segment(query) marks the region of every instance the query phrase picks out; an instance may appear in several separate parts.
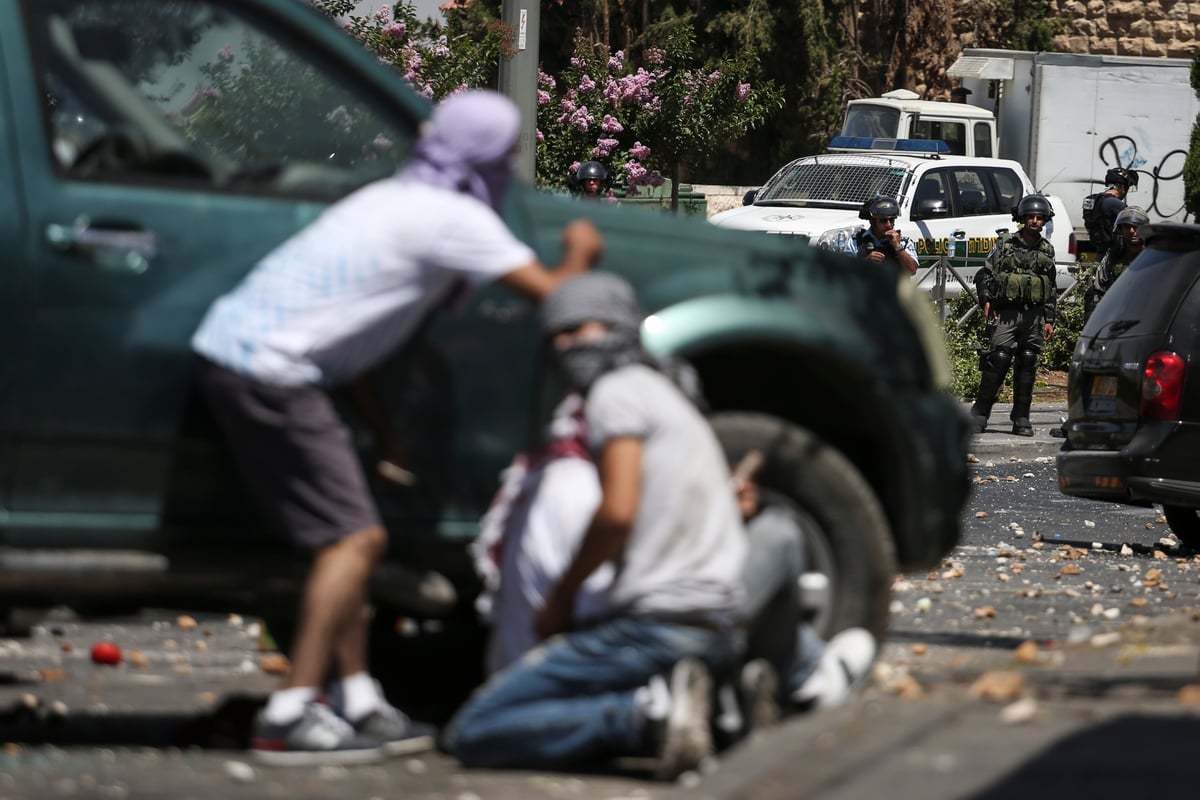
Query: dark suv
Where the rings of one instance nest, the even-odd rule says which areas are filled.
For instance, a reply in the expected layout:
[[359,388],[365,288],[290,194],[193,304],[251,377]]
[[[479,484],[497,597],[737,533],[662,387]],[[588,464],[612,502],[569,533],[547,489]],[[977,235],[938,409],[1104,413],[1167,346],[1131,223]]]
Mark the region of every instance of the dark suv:
[[[246,504],[221,441],[195,393],[189,339],[207,307],[267,252],[345,193],[401,164],[430,105],[333,22],[299,0],[0,0],[0,294],[0,610],[31,602],[120,608],[147,603],[240,609],[288,608],[305,566],[262,529]],[[584,214],[599,226],[607,246],[600,267],[627,276],[652,314],[643,328],[648,348],[691,358],[706,386],[716,428],[733,457],[753,447],[767,456],[760,479],[775,501],[809,514],[816,522],[811,563],[830,580],[817,602],[819,624],[826,632],[850,625],[885,626],[890,583],[898,569],[934,565],[959,539],[959,515],[967,494],[966,430],[954,400],[939,389],[944,356],[925,300],[898,296],[894,278],[784,239],[718,230],[708,224],[625,208],[573,202],[519,186],[507,198],[506,220],[546,263],[558,263],[563,224]],[[422,617],[466,608],[471,574],[464,551],[509,459],[538,435],[553,399],[533,308],[495,286],[461,310],[438,312],[378,378],[420,479],[415,487],[374,486],[395,550],[373,586],[376,604]],[[371,458],[372,441],[357,429],[364,458]],[[421,567],[417,576],[398,570],[398,564]]]
[[1070,366],[1068,435],[1057,459],[1060,490],[1068,495],[1138,505],[1161,504],[1172,529],[1188,545],[1200,549],[1200,384],[1193,365],[1200,352],[1200,225],[1162,223],[1144,226],[1139,230],[1148,245],[1106,294],[1080,335]]

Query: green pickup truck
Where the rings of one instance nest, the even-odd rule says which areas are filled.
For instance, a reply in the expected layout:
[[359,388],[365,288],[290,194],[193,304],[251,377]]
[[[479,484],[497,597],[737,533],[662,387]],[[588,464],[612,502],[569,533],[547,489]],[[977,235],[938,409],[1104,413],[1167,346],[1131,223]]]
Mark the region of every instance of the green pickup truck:
[[[194,386],[189,339],[207,307],[274,246],[348,191],[397,168],[430,108],[400,77],[318,12],[297,0],[0,0],[0,253],[0,464],[0,611],[65,603],[84,611],[158,606],[264,613],[290,607],[306,564],[259,528]],[[760,478],[769,499],[812,517],[813,612],[823,632],[859,624],[883,631],[895,572],[933,565],[957,543],[967,487],[967,428],[955,401],[938,387],[942,348],[921,329],[921,300],[899,297],[895,278],[784,238],[732,231],[642,210],[580,203],[517,186],[507,200],[506,221],[548,264],[559,261],[561,226],[584,214],[602,230],[607,248],[600,267],[627,276],[650,312],[643,333],[649,348],[690,358],[704,381],[714,424],[732,457],[759,448],[767,458]],[[557,398],[533,307],[496,286],[459,310],[440,312],[382,372],[380,387],[421,478],[414,487],[374,487],[393,537],[393,552],[373,583],[377,607],[420,620],[470,608],[471,577],[465,552],[509,458],[536,438]],[[358,429],[364,458],[371,458],[372,441]]]

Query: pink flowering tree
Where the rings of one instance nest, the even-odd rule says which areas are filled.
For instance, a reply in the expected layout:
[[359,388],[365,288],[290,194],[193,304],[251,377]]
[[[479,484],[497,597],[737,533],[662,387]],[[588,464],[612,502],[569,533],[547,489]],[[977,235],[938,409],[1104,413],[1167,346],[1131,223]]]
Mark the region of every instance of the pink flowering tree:
[[[648,37],[637,64],[620,51],[614,53],[579,36],[570,63],[559,75],[538,75],[537,185],[549,188],[564,188],[582,161],[597,160],[607,165],[616,186],[628,196],[672,178],[672,208],[676,207],[679,179],[761,124],[782,106],[781,93],[772,82],[756,82],[757,60],[747,53],[701,64],[689,25],[674,25]],[[467,16],[470,8],[452,12],[446,25],[417,21],[414,5],[403,1],[366,16],[353,14],[354,0],[312,0],[313,4],[332,16],[384,62],[400,70],[419,93],[434,101],[469,87],[493,86],[499,60],[512,54],[512,31],[501,23]]]
[[417,18],[413,3],[403,2],[380,6],[375,13],[366,16],[351,14],[356,3],[351,0],[313,0],[315,6],[341,22],[345,30],[357,38],[382,61],[397,68],[418,92],[434,102],[463,89],[493,85],[500,58],[507,52],[510,26],[495,22],[459,31],[453,12],[445,25]]
[[756,65],[749,56],[735,56],[705,65],[696,64],[694,35],[683,25],[668,33],[661,44],[644,47],[642,66],[633,66],[622,52],[611,53],[605,47],[590,45],[580,36],[568,68],[557,76],[539,74],[537,179],[540,186],[565,187],[581,162],[594,159],[604,163],[627,195],[636,195],[642,187],[659,186],[668,177],[672,179],[672,208],[677,207],[679,178],[687,171],[732,144],[747,131],[761,124],[781,107],[781,92],[770,82],[753,84]]

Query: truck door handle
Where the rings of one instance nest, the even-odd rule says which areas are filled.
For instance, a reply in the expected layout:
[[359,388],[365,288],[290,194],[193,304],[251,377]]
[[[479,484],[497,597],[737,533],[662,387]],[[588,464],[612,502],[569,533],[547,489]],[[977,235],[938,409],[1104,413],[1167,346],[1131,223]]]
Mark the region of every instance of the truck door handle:
[[87,216],[80,216],[71,225],[52,223],[47,225],[45,233],[47,242],[57,251],[79,255],[89,259],[103,269],[140,275],[146,272],[151,261],[158,256],[157,240],[155,234],[125,224],[93,223]]

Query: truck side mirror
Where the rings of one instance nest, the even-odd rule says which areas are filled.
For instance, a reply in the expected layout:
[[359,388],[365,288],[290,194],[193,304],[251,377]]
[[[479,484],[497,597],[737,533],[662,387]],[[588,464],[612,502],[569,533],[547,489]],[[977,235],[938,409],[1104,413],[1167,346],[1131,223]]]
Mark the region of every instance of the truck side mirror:
[[949,207],[948,203],[945,199],[937,198],[932,198],[919,201],[916,207],[915,213],[912,214],[912,220],[945,217],[949,215]]
[[757,189],[751,189],[745,193],[742,199],[742,205],[747,206],[753,204],[759,190]]

